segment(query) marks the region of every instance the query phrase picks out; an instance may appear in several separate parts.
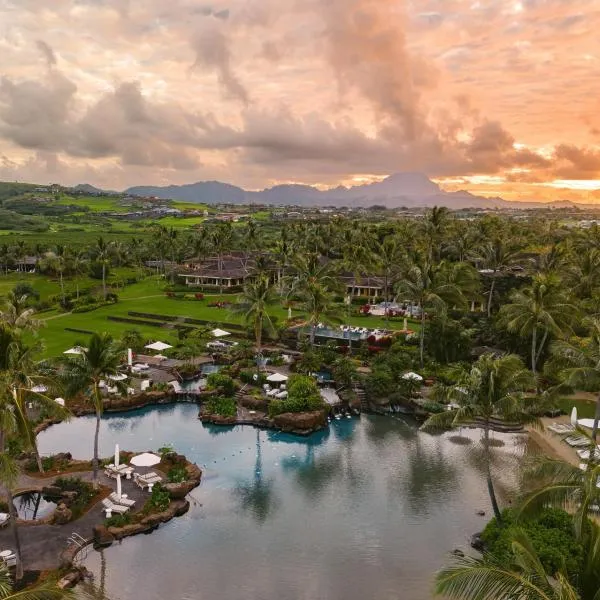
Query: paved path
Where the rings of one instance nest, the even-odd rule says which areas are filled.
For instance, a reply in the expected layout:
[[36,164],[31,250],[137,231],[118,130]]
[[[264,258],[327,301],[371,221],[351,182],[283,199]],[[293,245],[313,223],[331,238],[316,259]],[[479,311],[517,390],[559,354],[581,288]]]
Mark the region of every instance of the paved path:
[[[25,570],[46,570],[59,568],[59,556],[68,546],[68,538],[72,533],[77,533],[87,540],[93,536],[93,527],[103,522],[105,517],[101,503],[98,503],[84,515],[73,522],[63,525],[19,525],[18,529],[20,537],[23,563]],[[141,509],[149,496],[147,492],[142,491],[133,481],[122,479],[122,490],[132,499],[136,501],[134,512]],[[53,482],[56,477],[40,479],[21,474],[19,481],[19,488],[38,489]],[[0,550],[10,549],[14,550],[13,538],[10,527],[5,527],[0,532]],[[99,480],[101,484],[116,488],[116,482],[108,478],[100,471]],[[92,471],[67,475],[91,481]],[[140,473],[147,472],[155,468],[137,468]]]

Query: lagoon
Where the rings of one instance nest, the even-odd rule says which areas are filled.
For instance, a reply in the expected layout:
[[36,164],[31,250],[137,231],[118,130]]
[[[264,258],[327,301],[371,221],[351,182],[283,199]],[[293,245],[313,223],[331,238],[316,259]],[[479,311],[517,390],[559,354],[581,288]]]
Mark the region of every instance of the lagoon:
[[[391,417],[371,416],[334,421],[328,430],[304,438],[242,426],[227,428],[204,425],[198,420],[196,405],[178,404],[104,416],[101,431],[101,455],[110,456],[117,441],[122,449],[143,451],[170,444],[204,469],[202,484],[192,492],[189,513],[162,526],[149,536],[132,537],[101,552],[92,551],[84,563],[101,583],[110,600],[158,599],[281,600],[389,600],[393,599],[430,600],[433,574],[454,548],[467,549],[470,535],[482,528],[487,519],[475,515],[480,508],[491,514],[483,474],[478,430],[466,430],[434,436],[420,432],[414,423]],[[70,451],[75,458],[91,458],[94,417],[84,417],[54,426],[37,436],[41,454]],[[524,449],[524,435],[497,435],[496,467],[508,485]]]

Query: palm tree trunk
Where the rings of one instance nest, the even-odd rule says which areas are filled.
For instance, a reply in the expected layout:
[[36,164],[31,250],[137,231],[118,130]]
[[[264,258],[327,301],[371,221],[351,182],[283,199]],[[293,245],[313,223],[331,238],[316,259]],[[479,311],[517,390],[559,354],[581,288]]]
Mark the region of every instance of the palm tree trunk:
[[39,473],[44,473],[44,470],[40,454],[34,439],[34,445],[33,447],[37,465]]
[[96,423],[94,441],[94,451],[92,464],[93,468],[93,477],[92,479],[94,488],[98,489],[98,481],[97,481],[99,461],[99,452],[98,448],[99,440],[99,434],[101,418],[101,412],[99,402],[101,402],[100,394],[98,384],[94,383],[96,399]]
[[106,301],[107,294],[106,291],[106,266],[104,261],[103,260],[102,267],[102,275],[103,295],[104,301]]
[[421,306],[421,320],[420,343],[420,365],[422,369],[424,366],[424,348],[425,326],[424,328],[425,322],[425,315],[424,308],[425,307]]
[[315,341],[316,327],[314,323],[311,324],[310,337],[310,343],[311,347],[314,347],[315,343]]
[[77,277],[76,282],[76,299],[79,300],[79,294],[80,296],[79,287],[79,280]]
[[9,525],[11,530],[11,534],[13,538],[13,542],[15,547],[16,564],[15,580],[20,581],[23,577],[23,570],[21,546],[19,532],[18,534],[17,520],[18,516],[16,512],[12,490],[7,486],[6,493],[9,513],[10,515]]
[[490,288],[489,296],[487,306],[487,315],[488,319],[491,315],[491,311],[493,298],[493,295],[495,287],[495,279],[496,278],[492,277],[492,282]]
[[591,436],[591,443],[590,456],[588,462],[588,468],[593,468],[593,463],[595,462],[596,446],[596,442],[598,430],[600,419],[600,393],[597,397],[596,404],[594,420]]
[[502,523],[502,518],[497,501],[494,488],[491,472],[491,457],[489,441],[489,422],[486,420],[484,427],[484,444],[486,468],[486,475],[488,491],[495,517],[499,525]]
[[65,299],[64,286],[63,277],[63,273],[62,268],[59,272],[60,279],[60,283],[61,293],[63,301],[63,303]]
[[[533,374],[534,378],[537,377],[536,370],[536,366],[537,362],[536,357],[537,330],[537,326],[536,325],[533,330],[532,336],[531,359],[531,367]],[[537,382],[536,385],[537,388]]]

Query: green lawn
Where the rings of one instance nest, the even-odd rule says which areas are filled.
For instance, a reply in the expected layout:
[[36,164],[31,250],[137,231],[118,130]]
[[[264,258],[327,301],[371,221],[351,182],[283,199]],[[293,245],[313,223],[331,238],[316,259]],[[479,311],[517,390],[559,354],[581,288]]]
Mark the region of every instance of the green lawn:
[[[73,332],[65,331],[65,327],[100,332],[107,331],[117,338],[129,329],[138,329],[145,337],[171,342],[176,341],[177,334],[174,330],[116,322],[108,320],[108,315],[127,317],[129,311],[133,311],[195,318],[208,321],[215,324],[230,323],[241,323],[241,317],[226,309],[207,306],[209,302],[219,300],[234,301],[236,296],[216,295],[208,296],[202,301],[169,299],[162,290],[165,281],[148,278],[143,281],[127,287],[119,291],[119,302],[115,305],[86,313],[64,314],[54,312],[44,313],[39,317],[45,320],[45,327],[41,330],[40,335],[44,342],[46,356],[55,356],[77,343],[85,341],[85,335]],[[382,328],[387,326],[383,318],[354,315],[344,319],[344,323],[372,328]],[[281,306],[271,308],[271,314],[277,317],[281,324],[287,317],[287,309]],[[388,327],[394,329],[402,329],[403,322],[388,323]],[[301,316],[300,311],[293,311],[293,316]],[[410,323],[413,329],[419,327],[414,323]]]
[[570,415],[574,405],[577,409],[578,418],[594,418],[595,410],[595,401],[578,398],[566,397],[558,399],[557,405],[565,414]]

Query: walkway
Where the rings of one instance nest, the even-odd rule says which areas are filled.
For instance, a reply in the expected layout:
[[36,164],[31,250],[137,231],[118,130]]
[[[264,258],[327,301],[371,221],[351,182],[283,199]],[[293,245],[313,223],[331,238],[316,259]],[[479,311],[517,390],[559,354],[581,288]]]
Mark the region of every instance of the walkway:
[[[105,518],[101,503],[99,502],[85,514],[75,521],[62,525],[19,525],[18,529],[20,537],[23,563],[25,570],[47,570],[59,568],[60,563],[60,555],[68,546],[68,539],[71,534],[77,533],[86,539],[91,539],[94,526],[102,523]],[[122,478],[122,491],[135,501],[134,513],[141,509],[149,496],[148,492],[143,491],[131,480]],[[56,477],[40,479],[22,475],[19,479],[19,489],[39,489],[52,484]],[[10,549],[14,551],[14,546],[12,534],[10,527],[5,527],[0,532],[0,550]],[[99,479],[101,484],[116,489],[116,481],[108,478],[100,470]],[[79,473],[68,474],[68,476],[79,477],[90,482],[93,476],[91,471]],[[157,469],[140,467],[135,470],[142,473]]]

